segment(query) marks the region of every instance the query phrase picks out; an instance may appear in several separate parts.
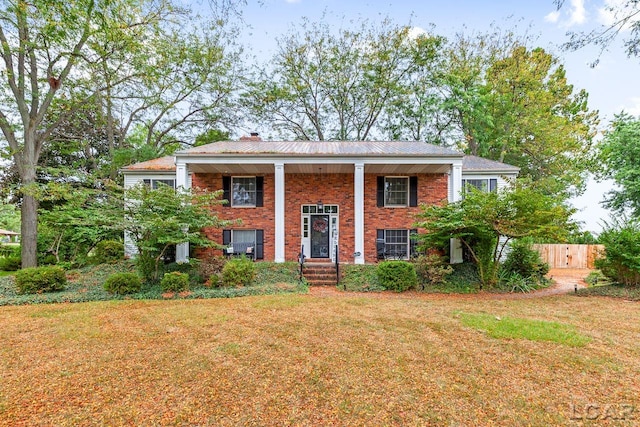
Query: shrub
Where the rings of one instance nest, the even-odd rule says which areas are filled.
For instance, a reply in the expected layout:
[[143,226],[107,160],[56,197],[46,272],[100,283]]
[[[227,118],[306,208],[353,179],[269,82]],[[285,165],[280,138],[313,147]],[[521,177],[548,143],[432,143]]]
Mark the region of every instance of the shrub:
[[104,289],[111,294],[122,295],[135,293],[140,291],[142,286],[141,280],[137,274],[128,272],[119,273],[113,274],[107,278],[104,284]]
[[98,243],[94,249],[94,257],[93,259],[96,264],[115,262],[124,259],[124,246],[122,242],[111,240],[103,240]]
[[156,268],[156,261],[154,257],[149,252],[145,251],[138,254],[135,259],[135,263],[139,274],[142,278],[144,282],[149,283],[157,283]]
[[42,267],[33,267],[20,270],[15,274],[15,282],[18,294],[29,294],[60,291],[64,289],[66,282],[66,275],[62,268],[55,266],[44,266]]
[[638,286],[640,283],[640,222],[636,221],[626,221],[624,222],[617,222],[612,225],[608,225],[599,236],[599,240],[605,247],[603,257],[596,260],[595,265],[604,275],[613,281],[628,286]]
[[423,284],[437,285],[441,285],[445,283],[448,276],[453,272],[453,268],[446,262],[444,257],[436,253],[425,255],[420,255],[414,262],[414,266],[416,270],[416,274]]
[[520,292],[527,293],[537,289],[540,282],[539,280],[533,277],[523,277],[517,272],[501,270],[499,274],[499,280],[502,287],[507,289],[511,292]]
[[245,286],[249,285],[253,282],[255,275],[254,263],[244,256],[243,257],[232,259],[225,264],[222,271],[222,285],[227,286]]
[[12,255],[5,257],[0,257],[0,271],[16,271],[20,269],[21,265],[21,257],[19,256]]
[[173,272],[165,273],[160,283],[161,288],[165,292],[180,292],[189,290],[189,276],[187,273],[183,273],[176,271]]
[[188,262],[173,262],[165,265],[161,270],[165,273],[178,272],[187,274],[189,277],[189,283],[192,285],[196,285],[202,283],[204,280],[202,275],[200,272],[200,260],[192,258],[190,258]]
[[399,292],[405,291],[417,285],[417,275],[413,264],[406,261],[385,261],[378,264],[376,272],[380,283],[385,289],[392,290]]
[[545,275],[549,272],[549,265],[543,261],[538,251],[534,250],[530,242],[526,240],[516,240],[511,243],[509,252],[506,259],[501,266],[501,270],[508,274],[515,273],[522,278],[530,278],[537,282],[543,280]]
[[209,277],[215,274],[220,274],[224,266],[227,261],[227,259],[223,257],[208,257],[200,261],[198,265],[198,272],[201,277]]
[[219,273],[214,273],[209,277],[208,286],[211,287],[216,288],[220,286],[221,284],[221,277],[220,279],[221,274]]

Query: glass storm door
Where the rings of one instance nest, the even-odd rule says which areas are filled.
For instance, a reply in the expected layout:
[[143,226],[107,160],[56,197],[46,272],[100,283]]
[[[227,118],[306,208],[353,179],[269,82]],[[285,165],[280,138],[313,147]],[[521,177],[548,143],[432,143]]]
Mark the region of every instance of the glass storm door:
[[311,225],[311,258],[329,258],[330,255],[329,246],[330,229],[329,224],[329,215],[310,215]]

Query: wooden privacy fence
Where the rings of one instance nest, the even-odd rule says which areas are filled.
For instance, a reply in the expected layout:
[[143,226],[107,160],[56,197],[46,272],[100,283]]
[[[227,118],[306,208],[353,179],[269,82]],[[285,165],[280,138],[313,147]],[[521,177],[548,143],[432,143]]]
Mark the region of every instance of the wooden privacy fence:
[[604,250],[604,245],[570,244],[534,244],[533,248],[539,252],[543,260],[549,264],[550,268],[582,268],[595,269],[594,263],[600,252]]

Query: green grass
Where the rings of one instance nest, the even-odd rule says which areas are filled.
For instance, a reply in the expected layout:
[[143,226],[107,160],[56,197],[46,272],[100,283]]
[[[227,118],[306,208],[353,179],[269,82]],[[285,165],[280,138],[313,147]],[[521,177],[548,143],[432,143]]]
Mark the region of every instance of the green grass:
[[581,347],[587,344],[590,340],[590,338],[579,333],[574,326],[552,321],[547,321],[514,317],[503,317],[486,313],[467,313],[459,312],[454,315],[459,318],[464,325],[484,332],[493,338],[504,339],[524,339],[534,341],[545,341],[558,343],[574,347]]

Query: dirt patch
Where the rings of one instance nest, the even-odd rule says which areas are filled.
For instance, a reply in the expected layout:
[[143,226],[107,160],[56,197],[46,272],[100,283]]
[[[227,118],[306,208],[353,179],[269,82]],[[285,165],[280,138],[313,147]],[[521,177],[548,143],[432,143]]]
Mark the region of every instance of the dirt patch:
[[363,292],[350,292],[342,291],[333,286],[311,286],[309,290],[310,295],[319,297],[340,296],[364,296],[376,298],[414,298],[437,299],[475,299],[479,298],[486,299],[504,300],[536,298],[550,296],[566,294],[582,288],[587,287],[585,279],[592,270],[587,269],[551,269],[547,276],[553,280],[553,284],[547,288],[528,293],[503,293],[481,292],[474,294],[441,294],[425,293],[413,291],[398,293],[389,291],[365,293]]

